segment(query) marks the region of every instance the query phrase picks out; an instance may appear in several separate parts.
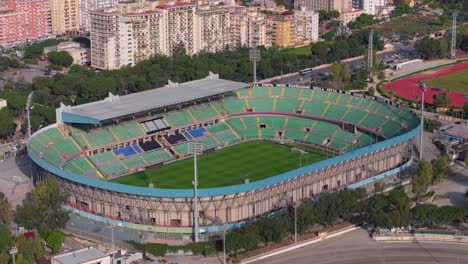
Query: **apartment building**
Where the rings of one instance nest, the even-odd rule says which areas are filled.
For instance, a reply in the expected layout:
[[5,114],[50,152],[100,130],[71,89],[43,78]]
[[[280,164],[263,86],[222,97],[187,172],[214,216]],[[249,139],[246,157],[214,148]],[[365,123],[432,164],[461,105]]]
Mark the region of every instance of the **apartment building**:
[[76,34],[80,29],[80,0],[50,0],[51,20],[52,35],[62,35],[66,34],[71,35]]
[[147,59],[156,53],[162,54],[161,38],[164,34],[161,20],[162,16],[161,12],[154,10],[140,11],[124,14],[123,17],[124,20],[131,23],[133,29],[134,53],[134,63]]
[[360,15],[364,13],[364,11],[360,9],[354,9],[353,7],[353,9],[346,11],[340,12],[340,17],[337,19],[344,25],[346,25],[351,22],[356,20]]
[[377,7],[386,5],[386,0],[362,0],[362,8],[364,12],[365,13],[371,15],[376,15],[377,11]]
[[130,21],[126,21],[120,14],[116,8],[112,8],[110,9],[100,10],[94,11],[90,13],[91,25],[90,37],[91,43],[91,66],[98,69],[110,70],[119,68],[123,66],[134,65],[134,52],[133,27]]
[[7,47],[11,47],[18,44],[39,39],[43,39],[49,37],[51,33],[50,16],[50,4],[49,0],[0,0],[0,46]]
[[80,27],[81,31],[88,32],[89,32],[90,28],[90,12],[96,10],[104,9],[109,8],[116,6],[117,2],[117,0],[80,0],[79,11],[79,15]]
[[271,21],[272,29],[271,40],[272,44],[281,47],[290,47],[296,45],[296,30],[295,17],[294,12],[289,11],[285,11],[279,10],[278,12],[274,12],[268,15]]
[[319,37],[319,13],[312,10],[308,10],[304,7],[299,10],[294,10],[295,26],[295,37],[297,42],[305,44],[313,42],[318,41]]
[[196,52],[202,51],[213,52],[223,51],[227,46],[230,46],[230,18],[229,9],[225,6],[216,6],[202,5],[204,6],[199,6],[195,14],[195,26],[194,43]]
[[294,0],[294,5],[295,9],[300,10],[302,6],[303,7],[304,7],[308,10],[320,11],[321,10],[329,11],[334,10],[341,11],[348,10],[353,8],[353,0],[296,0],[295,2]]
[[164,34],[162,35],[160,39],[162,46],[162,53],[167,55],[171,54],[178,45],[182,44],[185,48],[188,54],[192,55],[197,52],[194,44],[195,12],[195,4],[183,2],[173,4],[161,5],[155,8],[161,12],[162,25]]

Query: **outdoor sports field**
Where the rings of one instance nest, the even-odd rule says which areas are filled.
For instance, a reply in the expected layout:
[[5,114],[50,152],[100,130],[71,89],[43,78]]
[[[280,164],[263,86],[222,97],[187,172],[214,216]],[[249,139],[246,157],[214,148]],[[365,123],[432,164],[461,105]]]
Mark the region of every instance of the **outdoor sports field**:
[[431,87],[436,87],[441,88],[445,90],[454,91],[465,93],[468,93],[468,69],[463,70],[459,71],[453,73],[438,77],[426,80],[426,84]]
[[[300,167],[300,163],[303,165],[314,163],[325,158],[319,155],[310,153],[302,155],[296,151],[292,151],[289,147],[264,141],[251,141],[199,156],[198,160],[199,176],[199,188],[210,188],[242,184],[244,179],[248,178],[252,182],[267,178]],[[153,169],[118,178],[113,180],[114,182],[129,185],[142,186],[147,187],[151,181],[157,188],[188,189],[193,188],[192,182],[193,178],[193,158],[184,159],[164,166],[160,168]]]

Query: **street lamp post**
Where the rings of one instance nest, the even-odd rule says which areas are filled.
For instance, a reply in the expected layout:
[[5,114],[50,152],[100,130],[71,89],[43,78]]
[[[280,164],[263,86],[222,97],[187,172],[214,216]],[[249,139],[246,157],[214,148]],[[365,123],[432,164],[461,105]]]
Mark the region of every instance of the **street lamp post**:
[[[31,127],[30,118],[30,114],[32,107],[32,101],[34,92],[30,92],[27,99],[26,109],[27,113],[28,127],[27,136],[28,141],[30,140],[31,136]],[[30,158],[29,161],[29,176],[31,180],[33,180],[32,169],[32,162]]]
[[293,206],[294,210],[294,242],[297,243],[297,210],[298,204],[296,201]]
[[420,134],[420,150],[419,160],[421,161],[423,157],[423,140],[424,122],[424,99],[426,87],[426,85],[425,83],[421,81],[422,82],[418,82],[419,88],[420,88],[422,93],[421,100],[421,115]]
[[112,253],[115,252],[114,234],[114,225],[113,223],[109,221],[108,223],[107,221],[107,225],[111,230],[111,241],[112,249]]
[[13,246],[9,251],[10,255],[12,255],[13,263],[14,264],[15,264],[16,260],[15,258],[15,254],[19,253],[18,252],[18,251],[17,247]]
[[194,179],[193,183],[194,187],[194,208],[193,212],[194,224],[194,241],[197,242],[199,241],[199,225],[198,221],[199,216],[198,207],[198,189],[197,191],[198,185],[198,169],[197,156],[201,154],[202,154],[203,148],[203,147],[202,143],[198,142],[193,142],[189,143],[188,153],[194,155]]
[[223,264],[226,264],[227,263],[226,250],[226,224],[223,224]]

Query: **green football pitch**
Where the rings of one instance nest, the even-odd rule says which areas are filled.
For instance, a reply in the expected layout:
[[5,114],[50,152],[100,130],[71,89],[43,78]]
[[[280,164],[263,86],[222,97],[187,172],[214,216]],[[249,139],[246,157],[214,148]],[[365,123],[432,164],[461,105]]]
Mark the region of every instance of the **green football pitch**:
[[463,70],[442,76],[426,80],[426,84],[431,87],[435,87],[442,88],[446,90],[462,92],[464,93],[468,92],[468,68],[467,70]]
[[[289,171],[304,165],[314,163],[326,158],[316,154],[301,154],[295,151],[292,151],[289,147],[265,141],[252,141],[225,148],[221,150],[198,156],[199,188],[210,188],[242,184],[244,179],[248,179],[252,182],[267,178],[285,172]],[[114,182],[122,184],[147,187],[152,182],[157,188],[176,189],[188,189],[193,188],[192,182],[193,178],[193,158],[187,159],[168,164],[160,168],[151,169],[141,172],[125,176],[111,180]]]

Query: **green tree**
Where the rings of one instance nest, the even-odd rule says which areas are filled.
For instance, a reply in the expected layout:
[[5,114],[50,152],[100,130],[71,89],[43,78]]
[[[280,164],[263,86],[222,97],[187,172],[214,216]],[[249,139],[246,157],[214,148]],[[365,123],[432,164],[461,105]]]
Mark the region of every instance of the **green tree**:
[[21,254],[26,262],[27,263],[36,263],[36,262],[40,257],[44,256],[45,252],[40,239],[36,237],[30,238],[26,238],[23,236],[19,236],[14,243],[17,245],[18,251],[18,259]]
[[452,101],[448,98],[447,93],[440,93],[438,94],[434,94],[433,97],[433,102],[436,107],[439,107],[444,108],[449,106],[451,102]]
[[2,251],[8,249],[11,243],[12,239],[12,237],[10,231],[5,225],[1,224],[0,225],[0,251]]
[[464,151],[465,159],[464,157],[464,162],[465,166],[468,166],[468,146],[467,146]]
[[4,108],[0,109],[0,137],[5,137],[10,135],[15,131],[14,118],[13,114],[10,112],[8,108]]
[[413,177],[412,182],[413,187],[413,191],[418,199],[420,198],[426,193],[429,186],[432,181],[433,173],[432,166],[429,162],[425,160],[421,160],[419,164],[418,171],[418,175]]
[[11,223],[13,219],[13,214],[11,204],[8,200],[4,193],[0,192],[0,223],[7,224],[7,225]]
[[61,248],[64,241],[64,237],[65,237],[63,233],[59,231],[55,230],[51,232],[48,235],[46,240],[47,244],[53,248],[53,253],[55,254],[59,253]]
[[7,251],[8,250],[2,250],[4,251],[0,251],[0,264],[9,264],[10,260],[10,256]]
[[68,201],[66,196],[60,192],[60,189],[56,180],[52,178],[47,178],[36,186],[31,195],[31,199],[26,201],[21,205],[18,206],[16,212],[16,218],[19,224],[29,228],[33,227],[38,228],[40,227],[42,223],[46,223],[50,229],[58,229],[64,227],[69,218],[67,211],[61,207]]
[[52,51],[47,54],[47,55],[51,63],[65,67],[66,67],[70,66],[73,62],[73,59],[68,52],[64,51],[56,52],[57,51]]
[[448,175],[450,171],[450,164],[449,157],[446,155],[442,155],[432,161],[433,175],[433,182],[439,182],[446,178]]

